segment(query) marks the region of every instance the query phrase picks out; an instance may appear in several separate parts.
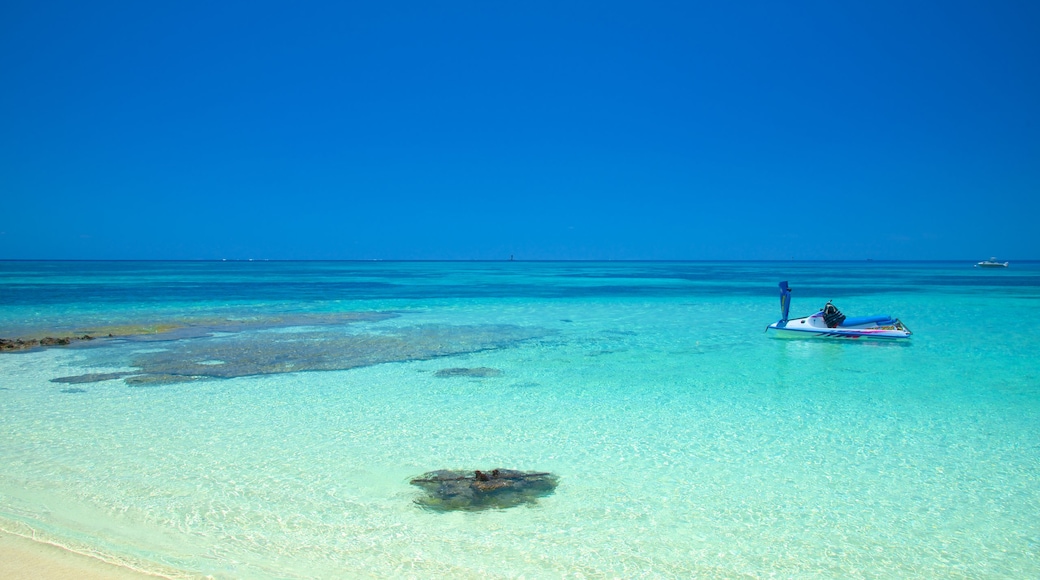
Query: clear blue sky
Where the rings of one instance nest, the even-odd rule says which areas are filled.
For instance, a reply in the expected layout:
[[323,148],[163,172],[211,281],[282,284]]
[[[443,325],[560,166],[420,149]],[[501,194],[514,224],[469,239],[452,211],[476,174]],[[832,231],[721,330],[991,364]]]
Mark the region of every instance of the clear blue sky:
[[730,2],[63,2],[8,0],[0,3],[0,259],[375,259],[674,259],[1040,259],[1040,3],[1034,1]]

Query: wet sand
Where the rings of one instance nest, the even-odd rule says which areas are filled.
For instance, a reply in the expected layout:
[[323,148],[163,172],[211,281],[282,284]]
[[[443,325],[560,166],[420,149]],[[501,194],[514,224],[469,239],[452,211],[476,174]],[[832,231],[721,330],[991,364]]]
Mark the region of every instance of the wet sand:
[[115,565],[87,556],[75,553],[53,545],[34,541],[20,536],[0,531],[0,578],[7,580],[63,580],[73,578],[81,580],[136,580],[149,579],[153,580],[157,577],[148,575]]

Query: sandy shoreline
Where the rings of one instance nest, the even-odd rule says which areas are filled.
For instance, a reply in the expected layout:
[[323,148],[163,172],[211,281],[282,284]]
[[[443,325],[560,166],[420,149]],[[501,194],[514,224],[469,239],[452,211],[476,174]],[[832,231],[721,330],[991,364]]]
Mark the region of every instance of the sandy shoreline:
[[153,580],[157,577],[148,575],[61,548],[57,546],[36,541],[6,532],[0,530],[0,578],[7,580],[62,580],[72,578],[83,580],[136,580],[149,579]]

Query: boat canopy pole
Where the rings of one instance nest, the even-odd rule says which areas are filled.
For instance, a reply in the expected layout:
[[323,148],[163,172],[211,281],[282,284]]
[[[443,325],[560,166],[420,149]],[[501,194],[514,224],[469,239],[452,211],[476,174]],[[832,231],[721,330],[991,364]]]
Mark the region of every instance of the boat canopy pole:
[[785,324],[788,320],[790,303],[791,291],[786,280],[779,283],[780,291],[781,308],[782,314],[781,322]]

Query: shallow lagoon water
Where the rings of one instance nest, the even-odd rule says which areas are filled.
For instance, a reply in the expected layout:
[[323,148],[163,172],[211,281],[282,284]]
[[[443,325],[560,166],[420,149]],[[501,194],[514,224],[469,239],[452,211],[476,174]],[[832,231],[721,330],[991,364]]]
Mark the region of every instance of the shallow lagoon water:
[[[1040,572],[1040,367],[1034,355],[1040,334],[1040,264],[1016,264],[1002,272],[977,271],[964,263],[29,263],[0,263],[0,336],[134,324],[209,324],[204,331],[0,355],[0,527],[147,570],[188,577],[691,577],[1037,577]],[[437,469],[498,468],[554,472],[560,479],[554,492],[528,505],[500,510],[437,513],[422,509],[412,478]],[[909,344],[771,340],[762,330],[779,315],[776,283],[782,278],[795,287],[792,314],[809,314],[830,298],[849,315],[883,313],[897,315],[916,333]],[[368,341],[367,360],[324,371]],[[130,378],[170,374],[193,380],[133,384]],[[52,379],[106,373],[114,378],[69,384]],[[284,357],[275,368],[261,364],[273,356]],[[251,321],[230,329],[217,321]]]

